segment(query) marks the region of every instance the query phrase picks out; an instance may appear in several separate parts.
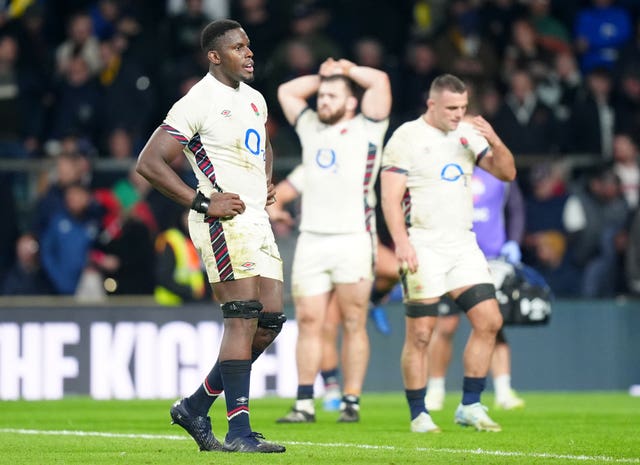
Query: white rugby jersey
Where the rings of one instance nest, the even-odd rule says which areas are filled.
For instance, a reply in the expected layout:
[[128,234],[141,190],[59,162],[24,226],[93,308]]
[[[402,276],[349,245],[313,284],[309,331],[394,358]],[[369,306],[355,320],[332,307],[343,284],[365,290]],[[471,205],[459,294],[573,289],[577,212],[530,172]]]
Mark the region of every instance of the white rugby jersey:
[[471,229],[473,218],[473,199],[471,179],[476,162],[487,153],[489,147],[486,139],[475,130],[471,124],[462,121],[456,130],[446,133],[428,124],[422,117],[402,125],[393,133],[384,150],[382,162],[382,169],[407,174],[407,189],[410,200],[408,215],[408,225],[414,228],[452,232]]
[[360,114],[349,120],[332,125],[327,125],[319,121],[316,111],[306,108],[299,116],[295,127],[303,149],[302,159],[303,171],[289,179],[297,190],[302,193],[300,231],[328,234],[350,233],[368,231],[375,231],[375,209],[376,200],[374,185],[379,168],[384,136],[388,126],[388,119],[373,121]]
[[265,159],[267,106],[263,96],[253,88],[241,82],[237,90],[225,85],[208,73],[205,77],[192,87],[188,93],[175,103],[166,116],[162,127],[185,146],[184,152],[197,178],[199,190],[208,197],[212,191],[237,193],[247,206],[245,212],[233,218],[237,222],[268,223],[268,216],[265,210],[267,187],[265,168]]

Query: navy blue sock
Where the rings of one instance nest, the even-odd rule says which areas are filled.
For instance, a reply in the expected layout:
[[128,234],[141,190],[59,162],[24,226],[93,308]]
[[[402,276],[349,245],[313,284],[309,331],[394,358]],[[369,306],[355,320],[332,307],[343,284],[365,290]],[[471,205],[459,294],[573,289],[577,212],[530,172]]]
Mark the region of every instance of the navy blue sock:
[[313,399],[314,395],[314,386],[312,385],[300,385],[298,386],[297,395],[297,399],[300,400],[309,399]]
[[424,401],[426,393],[426,386],[420,389],[410,390],[405,390],[405,394],[409,405],[411,417],[412,420],[416,418],[419,414],[423,412],[427,412],[426,406]]
[[218,361],[216,363],[203,382],[193,394],[187,398],[187,405],[190,410],[201,416],[206,416],[212,405],[222,392],[223,388],[222,378],[220,370],[220,365]]
[[227,409],[227,419],[229,423],[229,430],[227,434],[227,439],[231,440],[240,436],[247,436],[251,433],[251,429],[249,419],[249,395],[251,364],[251,360],[228,360],[219,363],[225,392],[225,397]]
[[339,384],[338,378],[339,372],[338,368],[333,368],[333,369],[321,371],[321,375],[323,379],[325,387],[329,387],[338,386]]
[[[187,398],[187,405],[188,409],[200,416],[206,416],[215,401],[223,391],[222,375],[221,377],[219,362],[216,363],[203,382],[199,387],[191,396]],[[252,363],[262,354],[263,350],[252,349]]]
[[480,398],[481,394],[485,387],[486,377],[477,378],[467,377],[465,376],[463,380],[463,390],[462,405],[469,405],[475,403],[480,402]]

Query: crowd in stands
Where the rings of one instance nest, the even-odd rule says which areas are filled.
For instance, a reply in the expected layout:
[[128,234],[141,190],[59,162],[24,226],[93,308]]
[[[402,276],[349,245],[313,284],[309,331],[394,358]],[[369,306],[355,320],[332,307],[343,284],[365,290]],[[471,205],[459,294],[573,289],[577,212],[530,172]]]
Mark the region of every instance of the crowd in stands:
[[[640,294],[640,208],[640,3],[634,0],[419,0],[396,2],[381,0],[172,0],[148,2],[136,0],[33,0],[0,2],[0,200],[4,214],[0,229],[0,295],[78,294],[91,277],[98,276],[107,294],[153,294],[156,283],[157,235],[180,224],[182,210],[156,192],[135,172],[104,172],[93,169],[95,160],[106,159],[133,163],[144,142],[163,119],[171,104],[207,72],[207,61],[199,46],[199,32],[212,18],[229,17],[240,21],[251,38],[256,65],[255,87],[265,95],[271,113],[268,126],[276,158],[276,174],[283,175],[277,161],[299,157],[299,143],[277,103],[276,89],[283,81],[314,72],[327,57],[345,57],[357,63],[386,70],[392,81],[393,100],[390,133],[402,122],[420,115],[433,77],[446,71],[462,77],[471,89],[469,114],[483,114],[515,154],[526,207],[526,234],[523,245],[524,262],[543,273],[557,296],[598,298]],[[1,169],[3,160],[39,160],[53,167],[35,187],[30,185],[25,199],[22,173]],[[28,202],[28,218],[16,206],[19,200]],[[180,173],[189,173],[187,166],[175,166]]]

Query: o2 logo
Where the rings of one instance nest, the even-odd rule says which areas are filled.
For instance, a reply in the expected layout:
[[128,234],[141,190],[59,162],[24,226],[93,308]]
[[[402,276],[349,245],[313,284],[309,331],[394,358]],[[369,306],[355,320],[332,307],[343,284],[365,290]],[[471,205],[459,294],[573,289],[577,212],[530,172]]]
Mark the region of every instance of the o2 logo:
[[462,177],[466,186],[467,183],[466,178],[463,170],[461,166],[457,164],[453,163],[449,163],[443,167],[440,174],[440,178],[445,181],[452,182],[456,181]]
[[319,149],[316,154],[316,162],[319,167],[324,169],[328,169],[336,165],[336,152],[332,149]]
[[261,138],[260,133],[256,130],[251,128],[246,131],[245,136],[244,144],[246,149],[254,155],[258,156],[262,154],[263,161],[266,159],[265,150],[261,148]]

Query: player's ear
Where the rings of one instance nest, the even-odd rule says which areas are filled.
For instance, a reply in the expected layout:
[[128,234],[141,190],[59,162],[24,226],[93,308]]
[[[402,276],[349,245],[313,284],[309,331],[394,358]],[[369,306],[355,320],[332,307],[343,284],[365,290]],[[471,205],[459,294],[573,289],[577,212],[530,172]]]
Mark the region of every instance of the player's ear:
[[217,51],[215,50],[211,50],[207,52],[207,57],[209,62],[215,64],[220,64],[221,60],[219,55]]
[[355,112],[358,106],[358,101],[356,97],[354,96],[349,96],[346,103],[347,110]]

